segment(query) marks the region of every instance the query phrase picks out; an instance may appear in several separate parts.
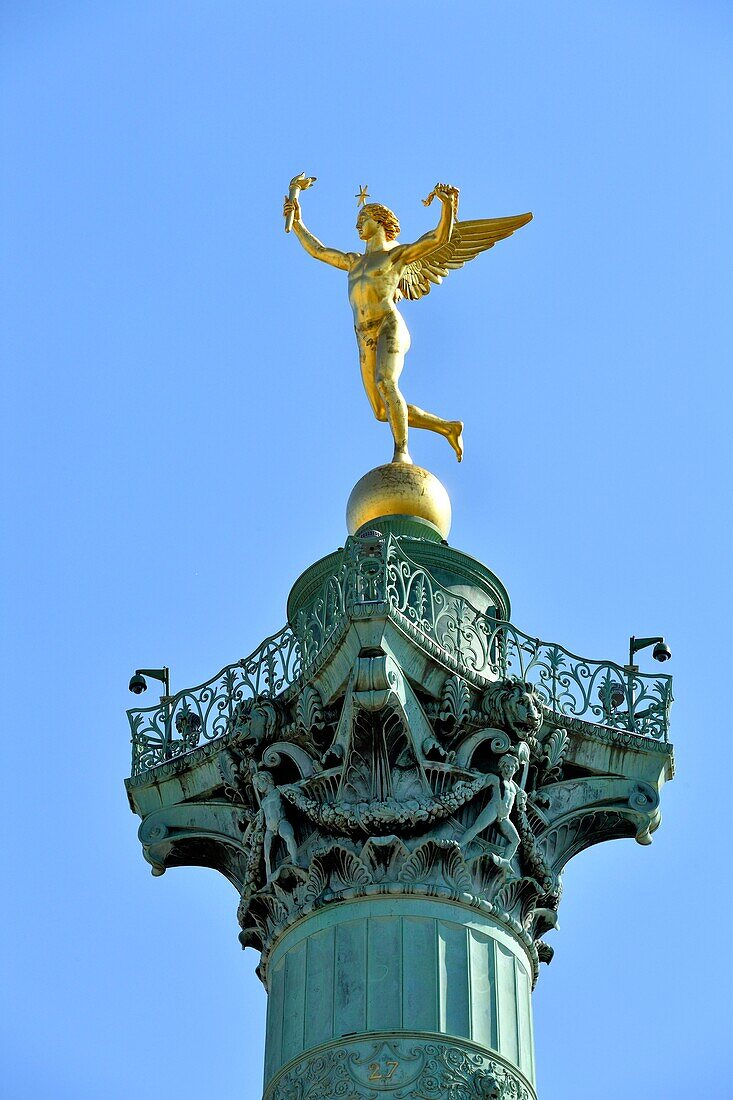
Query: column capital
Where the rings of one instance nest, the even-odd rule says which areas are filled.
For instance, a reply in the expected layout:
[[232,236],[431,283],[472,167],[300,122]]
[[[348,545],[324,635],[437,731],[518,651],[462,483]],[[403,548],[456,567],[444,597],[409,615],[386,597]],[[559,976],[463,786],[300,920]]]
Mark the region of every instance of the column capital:
[[259,974],[267,983],[268,956],[280,936],[304,915],[340,901],[384,895],[446,898],[488,914],[510,931],[527,953],[535,982],[539,963],[553,957],[544,935],[557,925],[563,867],[581,849],[607,839],[629,836],[646,845],[659,822],[659,790],[674,771],[671,749],[666,740],[671,691],[669,676],[648,677],[608,661],[592,662],[524,634],[502,617],[509,603],[502,585],[486,566],[399,523],[385,532],[370,529],[348,539],[343,550],[318,562],[295,583],[289,602],[290,626],[208,682],[147,711],[131,711],[135,774],[127,783],[132,808],[144,818],[139,837],[155,874],[182,863],[213,865],[240,891],[241,942],[262,952]]

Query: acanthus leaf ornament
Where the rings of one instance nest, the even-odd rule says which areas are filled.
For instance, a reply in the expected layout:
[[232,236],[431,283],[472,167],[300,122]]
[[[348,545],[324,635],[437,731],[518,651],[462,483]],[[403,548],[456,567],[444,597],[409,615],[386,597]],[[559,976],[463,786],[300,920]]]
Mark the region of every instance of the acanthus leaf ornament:
[[439,716],[440,720],[446,725],[450,733],[455,736],[460,733],[469,718],[471,707],[471,693],[465,680],[453,673],[446,680],[443,686]]
[[[424,564],[409,555],[419,549],[413,541],[371,529],[348,541],[321,586],[313,585],[293,613],[294,624],[198,689],[182,691],[163,707],[130,713],[137,775],[129,783],[130,796],[188,773],[187,791],[201,775],[201,797],[237,809],[236,821],[191,809],[179,819],[168,813],[165,830],[151,819],[144,841],[147,858],[157,873],[189,856],[202,863],[220,843],[228,846],[217,862],[241,891],[242,942],[263,952],[259,973],[267,980],[269,954],[278,937],[303,916],[335,901],[390,894],[450,899],[480,908],[522,941],[536,979],[538,963],[552,954],[541,938],[556,927],[563,866],[577,850],[612,836],[634,836],[644,844],[659,823],[658,790],[646,780],[632,775],[638,753],[666,768],[670,750],[662,740],[671,694],[666,678],[635,675],[627,681],[631,705],[616,707],[612,728],[596,689],[606,676],[623,677],[613,664],[587,662],[554,645],[533,639],[439,583]],[[190,714],[200,717],[196,744],[186,749],[180,733],[190,727]],[[601,763],[593,773],[584,766],[589,745]],[[634,713],[634,730],[621,726]]]
[[543,782],[549,783],[560,779],[562,772],[562,761],[569,744],[569,737],[566,731],[560,728],[554,728],[544,742],[542,750],[542,763],[544,767]]
[[322,699],[317,689],[311,684],[305,684],[298,697],[295,710],[297,730],[306,737],[314,736],[324,728],[325,724]]

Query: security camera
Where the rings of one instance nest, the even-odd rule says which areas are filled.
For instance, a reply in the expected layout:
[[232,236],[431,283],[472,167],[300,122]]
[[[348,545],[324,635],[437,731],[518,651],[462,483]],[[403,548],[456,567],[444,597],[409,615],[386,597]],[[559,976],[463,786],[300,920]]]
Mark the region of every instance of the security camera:
[[381,541],[383,537],[382,533],[376,529],[369,528],[365,530],[360,531],[357,537],[360,539],[363,549],[367,556],[376,556],[380,554],[381,550]]
[[146,691],[148,686],[145,677],[148,676],[160,681],[164,684],[164,698],[168,698],[170,694],[169,673],[168,667],[161,668],[137,668],[128,685],[131,692],[138,695]]
[[133,693],[137,695],[141,694],[147,690],[147,682],[141,674],[137,673],[131,677],[129,684],[129,690]]
[[638,667],[634,663],[634,657],[636,653],[649,647],[654,646],[652,653],[654,659],[660,662],[664,662],[671,658],[672,655],[671,650],[664,640],[662,636],[638,638],[632,635],[629,644],[629,662],[626,668],[630,671],[638,671]]

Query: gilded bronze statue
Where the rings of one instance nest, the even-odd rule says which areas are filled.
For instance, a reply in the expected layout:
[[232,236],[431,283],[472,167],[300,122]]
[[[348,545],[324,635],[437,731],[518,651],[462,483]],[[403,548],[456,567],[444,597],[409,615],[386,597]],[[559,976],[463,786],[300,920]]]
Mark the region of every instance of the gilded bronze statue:
[[388,422],[394,439],[393,463],[412,463],[408,450],[408,427],[431,430],[447,438],[460,463],[463,456],[462,421],[445,419],[406,402],[398,386],[411,336],[396,304],[404,297],[415,300],[425,295],[448,274],[531,220],[531,213],[504,218],[461,222],[456,220],[459,189],[440,182],[423,202],[428,206],[436,197],[442,205],[438,226],[411,244],[400,244],[397,240],[401,225],[393,212],[379,203],[367,203],[366,187],[360,188],[359,201],[363,203],[355,225],[365,248],[364,252],[345,252],[325,246],[306,228],[302,220],[298,193],[316,181],[302,174],[293,178],[283,209],[288,233],[292,227],[305,250],[313,257],[348,272],[348,287],[358,345],[362,381],[376,419]]

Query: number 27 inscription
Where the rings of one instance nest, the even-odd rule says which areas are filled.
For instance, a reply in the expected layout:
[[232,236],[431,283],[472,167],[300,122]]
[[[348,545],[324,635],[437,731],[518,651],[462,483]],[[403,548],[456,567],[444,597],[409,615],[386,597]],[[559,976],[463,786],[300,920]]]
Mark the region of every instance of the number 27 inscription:
[[383,1073],[380,1063],[374,1062],[369,1065],[370,1073],[368,1080],[389,1080],[394,1074],[399,1065],[399,1061],[386,1061],[384,1064],[387,1072]]

